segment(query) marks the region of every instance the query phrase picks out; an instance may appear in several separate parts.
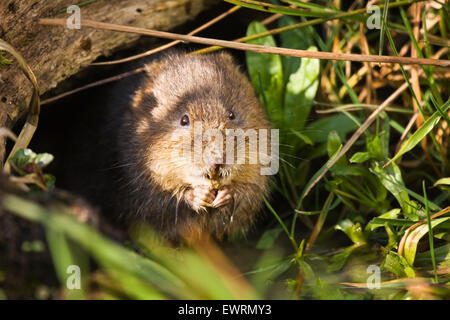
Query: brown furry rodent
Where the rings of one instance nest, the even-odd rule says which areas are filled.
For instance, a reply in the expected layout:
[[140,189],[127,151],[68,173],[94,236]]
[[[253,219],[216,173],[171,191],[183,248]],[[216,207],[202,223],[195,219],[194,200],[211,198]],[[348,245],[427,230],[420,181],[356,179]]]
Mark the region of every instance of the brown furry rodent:
[[108,111],[103,121],[101,136],[102,145],[98,148],[104,148],[109,153],[101,166],[106,177],[92,176],[97,190],[78,187],[78,191],[101,203],[104,214],[115,213],[124,221],[142,219],[149,224],[165,238],[173,242],[201,237],[204,233],[220,238],[225,235],[246,231],[253,223],[262,205],[262,195],[268,195],[268,176],[261,175],[259,162],[255,164],[231,164],[225,163],[225,138],[220,152],[220,140],[202,141],[201,150],[210,149],[208,155],[196,162],[189,158],[176,156],[183,143],[172,137],[176,136],[191,142],[190,151],[194,143],[194,122],[201,122],[203,132],[208,129],[216,129],[225,135],[226,129],[270,129],[270,124],[247,78],[239,69],[229,54],[192,55],[181,53],[170,53],[148,64],[145,75],[139,76],[128,89],[119,82],[107,104]]

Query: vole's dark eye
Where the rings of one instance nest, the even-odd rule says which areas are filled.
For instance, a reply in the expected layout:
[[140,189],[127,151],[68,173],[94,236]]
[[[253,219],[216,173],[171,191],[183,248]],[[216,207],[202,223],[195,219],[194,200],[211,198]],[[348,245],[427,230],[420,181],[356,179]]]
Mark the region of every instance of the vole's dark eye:
[[235,119],[235,115],[233,111],[228,111],[228,117],[230,120],[234,120]]
[[190,122],[189,116],[187,115],[185,115],[181,118],[180,123],[183,126],[189,126]]

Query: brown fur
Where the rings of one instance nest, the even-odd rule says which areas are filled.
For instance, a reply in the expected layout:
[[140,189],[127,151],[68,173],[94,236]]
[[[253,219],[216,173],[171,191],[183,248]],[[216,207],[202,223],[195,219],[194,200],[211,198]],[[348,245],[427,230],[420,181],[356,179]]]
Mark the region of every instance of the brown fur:
[[[202,121],[203,130],[214,128],[223,132],[227,129],[269,129],[270,125],[247,78],[233,61],[232,57],[225,53],[205,55],[190,55],[173,53],[147,65],[147,72],[126,106],[117,101],[108,119],[109,125],[105,134],[111,137],[118,170],[111,187],[115,190],[111,195],[119,205],[114,208],[125,219],[132,217],[142,218],[169,240],[176,242],[183,238],[199,238],[205,233],[218,237],[238,232],[245,232],[253,223],[262,205],[261,194],[268,195],[268,177],[260,175],[260,164],[228,164],[222,167],[223,178],[213,181],[204,178],[208,166],[204,163],[194,164],[186,159],[172,157],[174,150],[179,150],[181,142],[171,139],[174,133],[192,140],[192,121]],[[186,199],[186,192],[198,183],[210,183],[212,189],[228,185],[234,190],[233,202],[218,208],[204,207],[200,209],[192,207]],[[185,114],[189,115],[191,126],[187,128],[180,126],[180,119]],[[235,115],[235,119],[231,121],[227,116],[230,109]]]

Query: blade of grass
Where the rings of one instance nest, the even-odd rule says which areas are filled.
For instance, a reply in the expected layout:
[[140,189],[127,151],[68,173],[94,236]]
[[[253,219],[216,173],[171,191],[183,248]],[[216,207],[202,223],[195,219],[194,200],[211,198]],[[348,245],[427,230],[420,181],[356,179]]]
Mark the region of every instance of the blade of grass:
[[273,214],[281,226],[291,242],[295,250],[295,252],[297,252],[299,248],[297,243],[296,242],[294,237],[289,232],[286,226],[279,216],[267,200],[264,196],[265,195],[261,195],[265,203],[268,208]]
[[[422,116],[423,119],[424,117],[424,113],[420,103],[418,100],[417,96],[416,96],[410,81],[402,64],[399,64],[400,69],[411,93],[417,105]],[[399,56],[395,44],[388,27],[385,28],[385,29],[391,48],[396,56]]]
[[303,200],[312,188],[314,185],[318,177],[323,174],[323,172],[327,170],[329,166],[333,161],[337,161],[336,157],[337,158],[342,149],[341,145],[336,151],[324,165],[313,175],[305,186],[305,187],[297,203],[297,206],[294,212],[294,215],[291,227],[290,236],[293,237],[295,229],[296,222],[299,209],[301,208]]
[[329,194],[325,202],[321,212],[318,218],[312,233],[311,234],[307,242],[305,250],[308,251],[314,244],[325,222],[328,212],[330,211],[332,202],[334,197],[334,193],[329,193]]
[[301,8],[308,9],[313,10],[311,11],[326,12],[336,12],[336,10],[323,6],[313,3],[303,2],[295,0],[280,0],[283,2],[294,5]]
[[317,17],[326,17],[331,15],[335,13],[334,11],[320,10],[312,10],[314,9],[307,10],[299,8],[277,5],[265,2],[250,0],[224,0],[230,3],[236,5],[265,12],[281,14],[286,15],[296,16]]
[[387,22],[387,15],[389,7],[389,0],[385,0],[384,5],[382,17],[381,22],[380,38],[379,43],[379,55],[382,55],[384,43],[384,38],[385,30]]
[[[423,54],[414,35],[411,25],[403,8],[399,7],[402,20],[405,27],[412,43],[417,53],[418,57],[423,58]],[[427,80],[434,98],[436,98],[439,104],[443,104],[443,101],[435,82],[435,81],[432,75],[432,71],[430,67],[424,65],[423,69],[425,73]],[[425,16],[423,20],[424,24],[424,31],[425,41],[426,47],[428,47],[427,30]],[[413,97],[417,100],[415,96]],[[430,52],[428,56],[431,54]],[[424,13],[425,15],[425,10]],[[422,113],[423,116],[423,112]]]
[[[398,253],[399,255],[403,255],[403,253],[405,245],[406,240],[411,232],[415,230],[418,227],[427,222],[427,218],[424,219],[416,223],[407,229],[404,233],[400,242],[398,246]],[[450,206],[449,206],[445,208],[436,213],[431,216],[431,219],[435,219],[446,214],[450,212]]]
[[[418,130],[409,138],[405,141],[400,149],[395,156],[384,165],[384,167],[388,166],[392,162],[394,162],[400,157],[407,152],[413,149],[437,124],[441,118],[441,115],[439,111],[436,111],[432,116],[428,118]],[[442,107],[442,111],[445,112],[450,109],[450,98]]]
[[423,190],[425,202],[425,207],[427,218],[428,231],[429,237],[429,241],[431,257],[433,266],[435,281],[436,284],[437,282],[437,275],[436,262],[434,248],[434,243],[433,230],[432,230],[430,214],[427,197],[425,181],[423,181],[422,186],[423,186]]

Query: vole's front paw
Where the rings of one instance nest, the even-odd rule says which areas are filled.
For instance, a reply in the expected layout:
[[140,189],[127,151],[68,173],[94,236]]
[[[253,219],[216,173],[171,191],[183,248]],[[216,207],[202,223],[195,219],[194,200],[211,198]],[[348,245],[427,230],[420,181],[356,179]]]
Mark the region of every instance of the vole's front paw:
[[230,186],[225,186],[220,189],[219,190],[212,204],[212,207],[217,208],[225,205],[231,202],[233,198],[234,191],[232,190]]
[[198,212],[203,209],[203,210],[207,209],[204,207],[211,207],[216,197],[216,195],[210,190],[208,186],[196,186],[189,189],[185,192],[185,200],[194,211]]

